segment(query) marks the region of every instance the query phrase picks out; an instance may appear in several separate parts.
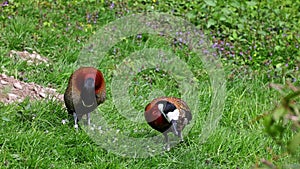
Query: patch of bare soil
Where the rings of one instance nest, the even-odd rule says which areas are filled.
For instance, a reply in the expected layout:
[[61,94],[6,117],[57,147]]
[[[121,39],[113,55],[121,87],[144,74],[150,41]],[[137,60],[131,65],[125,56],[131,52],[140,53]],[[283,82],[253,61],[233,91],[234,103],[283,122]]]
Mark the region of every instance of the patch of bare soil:
[[0,74],[0,102],[6,103],[21,102],[27,97],[29,97],[31,101],[32,100],[49,99],[56,99],[60,101],[63,101],[63,95],[59,93],[57,93],[55,89],[50,88],[41,86],[32,82],[28,83],[23,82],[16,79],[12,77],[8,77],[8,76],[4,74]]
[[[56,99],[60,101],[63,101],[63,95],[59,93],[56,92],[56,89],[41,86],[32,82],[30,83],[26,83],[15,78],[11,76],[10,77],[4,74],[0,74],[0,102],[2,102],[6,104],[8,104],[16,102],[22,102],[28,96],[30,100],[51,99]],[[41,56],[35,52],[32,53],[32,54],[26,51],[18,52],[20,51],[15,51],[11,50],[8,56],[15,59],[20,59],[25,61],[29,64],[33,64],[48,63],[48,59],[44,57]]]
[[31,53],[30,53],[27,51],[19,51],[11,50],[8,55],[9,57],[17,60],[21,60],[26,61],[28,65],[33,65],[33,64],[37,65],[43,63],[47,64],[45,65],[48,66],[49,66],[49,62],[48,58],[44,57],[40,55],[36,52],[34,51]]

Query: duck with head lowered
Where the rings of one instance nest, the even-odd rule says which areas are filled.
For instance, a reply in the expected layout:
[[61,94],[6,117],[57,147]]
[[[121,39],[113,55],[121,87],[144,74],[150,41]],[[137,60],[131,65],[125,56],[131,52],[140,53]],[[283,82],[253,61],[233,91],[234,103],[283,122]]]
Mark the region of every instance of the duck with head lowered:
[[170,150],[170,145],[168,135],[169,131],[175,133],[173,134],[179,137],[182,142],[183,140],[182,132],[185,127],[192,119],[192,115],[190,109],[186,103],[182,100],[178,98],[174,97],[160,97],[151,101],[145,108],[145,110],[144,115],[147,122],[152,128],[160,132],[164,135],[166,143],[166,150]]

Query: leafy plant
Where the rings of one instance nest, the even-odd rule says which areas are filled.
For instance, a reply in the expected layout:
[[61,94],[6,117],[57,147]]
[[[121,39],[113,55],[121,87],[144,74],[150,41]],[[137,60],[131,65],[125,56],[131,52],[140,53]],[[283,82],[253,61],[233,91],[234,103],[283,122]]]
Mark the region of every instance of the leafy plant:
[[300,97],[300,88],[295,86],[291,83],[287,83],[285,86],[276,84],[271,84],[271,88],[272,87],[278,90],[285,95],[281,100],[280,104],[265,117],[264,118],[264,122],[265,130],[268,134],[270,136],[280,145],[284,147],[287,151],[289,153],[299,162],[300,152],[300,103],[299,105]]

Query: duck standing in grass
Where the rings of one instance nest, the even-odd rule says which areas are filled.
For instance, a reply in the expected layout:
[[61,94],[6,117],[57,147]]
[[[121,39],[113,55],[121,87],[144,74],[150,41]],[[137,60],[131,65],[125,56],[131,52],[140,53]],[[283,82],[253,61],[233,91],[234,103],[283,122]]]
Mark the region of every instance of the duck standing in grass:
[[82,117],[83,115],[87,114],[87,124],[90,125],[90,113],[96,109],[99,105],[105,101],[106,97],[105,81],[102,72],[92,67],[81,67],[72,74],[69,80],[67,88],[64,94],[64,100],[67,110],[69,114],[73,115],[75,126],[74,124],[75,129],[78,129],[78,122]]
[[170,145],[168,135],[169,132],[173,132],[175,135],[179,137],[182,142],[183,140],[182,131],[185,127],[192,119],[192,115],[190,110],[187,104],[182,100],[178,98],[172,97],[161,97],[155,99],[150,103],[146,106],[144,114],[146,120],[149,125],[154,129],[160,132],[164,135],[166,143],[166,149],[170,151]]

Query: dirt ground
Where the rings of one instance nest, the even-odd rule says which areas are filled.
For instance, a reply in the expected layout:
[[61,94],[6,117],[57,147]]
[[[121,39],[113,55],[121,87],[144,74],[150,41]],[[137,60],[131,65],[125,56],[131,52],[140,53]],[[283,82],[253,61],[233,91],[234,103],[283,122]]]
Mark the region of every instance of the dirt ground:
[[[21,102],[27,97],[28,97],[32,100],[49,99],[56,99],[60,101],[63,101],[63,94],[57,93],[55,89],[42,86],[39,85],[32,82],[28,83],[26,83],[15,78],[2,73],[1,75],[0,73],[0,102],[2,102],[6,104],[10,104],[16,102]],[[20,52],[11,50],[8,56],[14,59],[20,59],[25,61],[29,64],[38,64],[44,62],[44,63],[48,63],[48,59],[39,55],[36,52],[30,53],[26,51]]]

